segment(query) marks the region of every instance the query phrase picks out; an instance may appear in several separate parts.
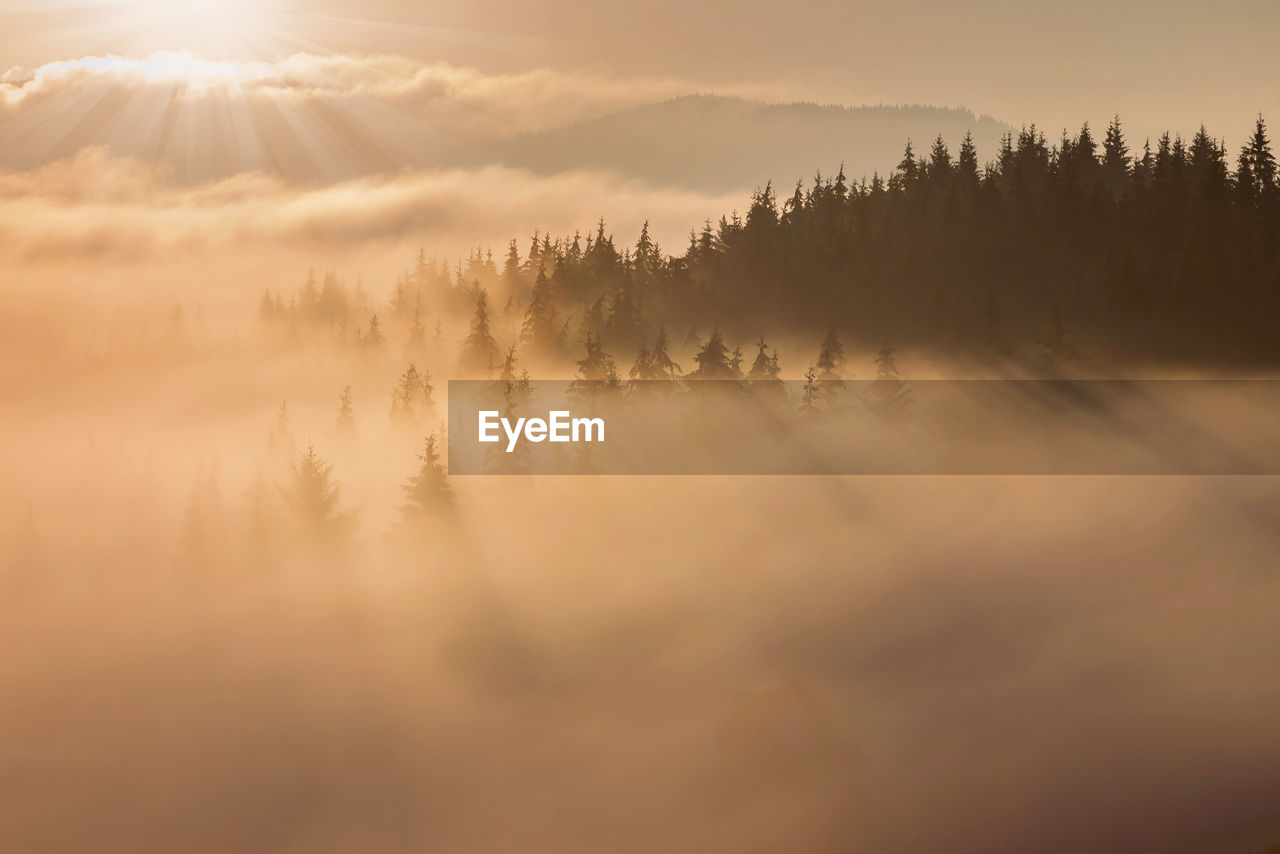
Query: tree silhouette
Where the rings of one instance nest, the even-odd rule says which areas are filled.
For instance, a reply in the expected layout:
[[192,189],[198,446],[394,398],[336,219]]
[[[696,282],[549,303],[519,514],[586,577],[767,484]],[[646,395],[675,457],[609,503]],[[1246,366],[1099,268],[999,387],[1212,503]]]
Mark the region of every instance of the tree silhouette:
[[521,332],[521,338],[530,352],[541,358],[553,358],[560,355],[563,345],[559,315],[554,304],[550,281],[546,274],[545,267],[539,267]]
[[731,363],[731,357],[718,327],[712,331],[707,341],[694,357],[697,367],[686,376],[691,379],[702,380],[731,380],[736,378],[734,369]]
[[353,400],[351,384],[346,384],[340,394],[335,427],[336,431],[340,436],[349,437],[354,436],[356,432],[356,427],[353,412]]
[[905,381],[900,377],[896,363],[894,349],[887,340],[883,340],[875,360],[877,368],[875,378],[868,390],[866,405],[876,415],[886,420],[895,421],[904,417],[911,402],[911,393]]
[[464,373],[491,375],[500,357],[499,348],[491,333],[487,291],[481,288],[476,291],[474,315],[471,322],[470,331],[463,343],[460,366]]
[[402,486],[406,499],[399,509],[403,522],[407,525],[413,525],[451,510],[453,506],[453,494],[447,480],[447,474],[440,458],[437,433],[431,432],[425,439],[422,453],[415,456],[419,462],[418,470]]
[[305,544],[318,545],[340,541],[351,535],[354,525],[354,512],[340,512],[337,508],[340,496],[340,487],[332,480],[332,467],[319,456],[313,444],[308,443],[307,451],[292,465],[292,476],[288,485],[279,489]]
[[367,333],[361,338],[361,345],[368,349],[378,349],[382,347],[385,342],[385,338],[382,333],[377,315],[375,314],[371,316]]
[[392,421],[403,424],[412,423],[417,416],[416,403],[422,397],[425,402],[430,401],[431,389],[428,377],[417,370],[415,364],[411,362],[399,378],[392,392],[392,400],[389,414]]
[[762,399],[775,402],[787,401],[786,387],[780,376],[781,370],[778,354],[775,348],[771,354],[762,333],[757,343],[757,353],[750,369],[747,374],[750,389]]

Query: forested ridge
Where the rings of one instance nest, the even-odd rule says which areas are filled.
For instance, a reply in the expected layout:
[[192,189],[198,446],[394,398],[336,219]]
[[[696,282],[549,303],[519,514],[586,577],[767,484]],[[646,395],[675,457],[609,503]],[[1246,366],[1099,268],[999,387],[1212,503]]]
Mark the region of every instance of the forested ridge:
[[[1262,117],[1232,163],[1224,144],[1203,128],[1188,142],[1168,134],[1133,151],[1117,118],[1097,141],[1089,125],[1052,143],[1033,125],[1009,136],[986,165],[968,135],[954,155],[941,136],[922,154],[909,143],[893,174],[852,180],[841,170],[797,184],[784,198],[769,183],[753,194],[745,214],[731,213],[691,231],[683,254],[669,255],[651,239],[647,224],[632,246],[620,245],[601,220],[595,231],[559,237],[535,233],[523,255],[514,239],[500,264],[487,249],[452,264],[420,254],[415,266],[399,278],[384,313],[409,324],[409,335],[421,341],[431,318],[478,311],[486,334],[459,355],[464,369],[495,371],[508,344],[515,344],[527,360],[577,360],[588,335],[625,364],[660,334],[684,349],[699,346],[713,328],[735,342],[783,332],[820,336],[833,327],[849,340],[875,347],[881,340],[990,364],[1008,361],[1029,364],[1082,350],[1103,366],[1119,361],[1277,364],[1280,354],[1275,328],[1280,311],[1280,200],[1276,162]],[[268,291],[261,302],[264,318],[323,327],[350,341],[380,338],[373,302],[329,276],[322,288],[312,280],[288,302]],[[508,341],[488,338],[490,322],[508,330]]]

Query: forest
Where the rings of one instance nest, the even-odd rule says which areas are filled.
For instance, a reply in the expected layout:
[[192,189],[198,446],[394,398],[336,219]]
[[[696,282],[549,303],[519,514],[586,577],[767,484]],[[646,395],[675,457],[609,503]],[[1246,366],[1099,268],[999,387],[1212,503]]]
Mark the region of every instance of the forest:
[[[1088,124],[1051,144],[1035,125],[1004,137],[1000,150],[984,166],[968,135],[954,156],[941,136],[922,154],[909,142],[895,172],[851,181],[842,168],[781,196],[770,183],[754,193],[744,215],[736,211],[692,230],[683,255],[668,254],[651,239],[646,225],[632,245],[621,245],[601,221],[594,231],[567,236],[533,233],[523,257],[513,239],[500,263],[487,248],[451,264],[422,254],[395,284],[381,320],[363,288],[350,292],[332,275],[319,286],[313,276],[288,299],[268,289],[260,304],[262,321],[295,334],[326,332],[341,342],[378,346],[386,333],[379,323],[395,322],[412,349],[440,336],[438,319],[473,312],[472,329],[454,366],[467,375],[494,374],[514,344],[527,364],[566,366],[596,346],[642,376],[647,358],[670,361],[667,347],[694,352],[715,329],[730,340],[749,344],[771,334],[809,334],[815,342],[832,329],[849,341],[875,347],[883,340],[986,368],[1013,367],[1036,373],[1075,359],[1100,376],[1128,364],[1275,366],[1280,359],[1275,326],[1280,313],[1280,194],[1275,157],[1262,116],[1233,163],[1224,145],[1202,127],[1189,143],[1168,133],[1134,151],[1115,118],[1098,142]],[[802,376],[811,360],[785,366],[789,375]]]
[[[1207,131],[1136,146],[1114,120],[1097,143],[1089,125],[1054,142],[1029,126],[985,159],[971,142],[909,145],[893,174],[853,178],[836,165],[785,195],[766,182],[744,208],[693,228],[686,247],[659,247],[648,229],[621,239],[601,220],[579,235],[543,233],[448,259],[425,248],[365,282],[350,257],[310,249],[259,275],[191,277],[176,249],[157,292],[94,290],[100,270],[83,264],[63,295],[30,288],[6,299],[0,494],[0,719],[13,786],[0,849],[142,851],[372,850],[848,852],[852,841],[872,851],[1262,851],[1279,837],[1275,676],[1278,514],[1273,477],[1028,476],[1013,450],[1064,425],[1070,448],[1087,455],[1102,434],[1050,407],[994,433],[981,418],[951,438],[1013,462],[966,477],[916,430],[933,380],[1268,377],[1280,363],[1280,189],[1272,146],[1261,118],[1234,159]],[[467,476],[450,467],[449,379],[472,379],[505,410],[538,415],[527,395],[553,383],[640,410],[650,389],[705,417],[721,414],[714,389],[780,416],[747,438],[809,437],[924,472],[919,476],[680,476],[634,476],[546,477],[609,462],[584,443],[563,461],[500,451]],[[1122,427],[1151,427],[1167,457],[1194,459],[1224,420],[1274,446],[1275,403],[1224,394],[1228,414],[1123,408]],[[727,445],[715,430],[679,436],[689,458]]]

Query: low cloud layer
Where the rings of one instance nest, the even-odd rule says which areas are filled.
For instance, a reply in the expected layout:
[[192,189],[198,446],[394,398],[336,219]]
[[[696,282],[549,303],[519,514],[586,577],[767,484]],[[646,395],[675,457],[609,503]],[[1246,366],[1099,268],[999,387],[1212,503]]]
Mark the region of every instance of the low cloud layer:
[[591,226],[600,215],[610,216],[610,226],[625,236],[649,218],[668,242],[680,239],[690,226],[744,202],[741,198],[656,189],[603,172],[580,172],[543,177],[525,171],[494,166],[408,173],[392,177],[370,177],[322,187],[296,188],[275,177],[254,173],[191,187],[176,183],[161,169],[93,147],[68,159],[27,171],[0,173],[0,226],[5,232],[7,253],[25,262],[103,257],[118,261],[142,260],[163,252],[208,251],[234,245],[241,254],[257,248],[324,246],[334,250],[380,241],[422,239],[434,246],[463,247],[521,236],[536,228],[563,233]]
[[[417,168],[476,164],[485,160],[484,146],[513,134],[543,130],[625,108],[700,90],[691,81],[662,77],[612,78],[591,73],[538,70],[488,75],[475,69],[385,55],[362,56],[297,54],[277,62],[208,62],[187,53],[160,53],[141,59],[93,56],[49,63],[33,69],[13,68],[0,76],[0,167],[27,168],[72,155],[86,146],[105,145],[115,154],[168,165],[180,180],[197,182],[253,170],[270,171],[295,181],[330,182],[361,175]],[[768,97],[763,88],[727,86],[720,93]]]

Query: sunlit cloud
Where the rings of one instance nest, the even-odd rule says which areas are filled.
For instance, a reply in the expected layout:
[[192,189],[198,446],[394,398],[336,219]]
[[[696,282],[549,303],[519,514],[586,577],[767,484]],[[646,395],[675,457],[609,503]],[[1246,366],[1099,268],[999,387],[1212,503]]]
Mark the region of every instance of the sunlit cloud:
[[626,235],[647,219],[662,224],[661,238],[677,242],[690,226],[742,203],[736,196],[657,189],[604,172],[578,172],[548,176],[497,166],[406,173],[392,177],[371,177],[320,187],[296,188],[276,177],[254,172],[192,187],[174,183],[165,171],[133,159],[112,157],[102,148],[90,148],[69,159],[28,171],[0,173],[0,227],[6,235],[6,252],[27,262],[97,257],[136,261],[161,252],[214,250],[234,245],[241,254],[262,248],[322,246],[333,250],[380,241],[422,239],[438,246],[468,246],[481,239],[494,244],[537,228],[564,233],[591,227],[600,215],[617,216],[610,223]]

